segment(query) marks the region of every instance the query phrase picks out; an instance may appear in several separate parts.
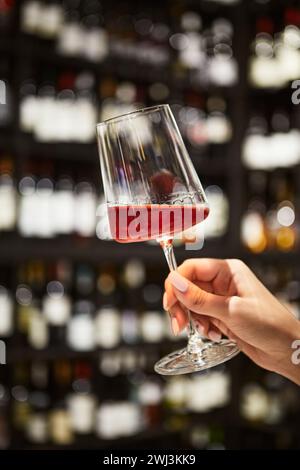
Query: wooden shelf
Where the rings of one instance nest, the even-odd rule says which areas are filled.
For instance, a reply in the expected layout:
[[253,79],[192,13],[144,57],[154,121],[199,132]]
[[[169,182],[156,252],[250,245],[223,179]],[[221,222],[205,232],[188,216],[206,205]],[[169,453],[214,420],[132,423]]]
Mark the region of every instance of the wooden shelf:
[[9,57],[13,57],[13,55],[15,52],[15,39],[13,36],[9,35],[0,34],[0,49],[1,55],[5,55],[5,56],[9,55]]
[[150,343],[148,342],[139,342],[132,344],[121,343],[113,348],[96,348],[90,351],[76,351],[71,349],[64,344],[56,346],[51,346],[41,350],[34,349],[29,346],[12,346],[8,345],[7,350],[7,363],[9,364],[21,361],[30,361],[35,360],[38,355],[39,360],[55,360],[61,358],[70,359],[87,358],[85,359],[97,358],[102,355],[113,351],[124,350],[132,350],[137,352],[141,350],[146,351],[154,351],[159,353],[161,351],[170,351],[182,348],[186,344],[186,339],[180,339],[173,341],[166,338],[164,341]]
[[29,157],[37,157],[43,159],[43,158],[57,160],[65,160],[81,162],[94,162],[98,164],[99,159],[96,142],[89,143],[69,142],[49,143],[51,142],[38,142],[30,135],[21,132],[17,142],[22,151],[22,155]]
[[[0,237],[0,263],[15,263],[25,261],[29,259],[49,259],[68,258],[74,261],[83,261],[98,262],[103,261],[122,262],[130,258],[141,258],[148,264],[155,264],[164,265],[165,261],[161,250],[156,243],[152,244],[144,243],[131,243],[125,245],[112,241],[105,241],[94,238],[81,238],[69,236],[48,239],[32,238],[25,238],[15,234],[3,234]],[[284,262],[295,264],[299,263],[300,252],[299,248],[291,252],[269,251],[257,254],[249,252],[241,246],[233,246],[225,237],[218,239],[210,239],[206,240],[203,248],[195,250],[187,249],[183,246],[174,247],[176,257],[180,263],[185,259],[198,257],[227,258],[239,258],[249,262],[264,262],[268,263],[275,262],[277,263]]]
[[[96,239],[83,239],[67,237],[49,239],[29,238],[23,238],[15,234],[10,236],[8,235],[0,237],[0,263],[15,263],[32,259],[48,259],[69,258],[75,261],[85,261],[96,262],[108,260],[115,262],[122,262],[129,258],[142,258],[146,263],[166,264],[161,249],[155,244],[151,245],[147,243],[120,244],[112,241],[104,241]],[[176,258],[181,261],[187,258],[200,257],[217,257],[228,258],[233,257],[237,251],[228,246],[221,240],[208,240],[205,244],[204,248],[200,250],[186,250],[183,246],[175,247]]]
[[272,250],[257,254],[251,253],[244,250],[240,251],[240,258],[247,262],[255,263],[256,262],[269,264],[267,263],[273,263],[277,264],[284,263],[294,265],[298,265],[300,257],[300,249],[298,248],[289,252],[285,252]]
[[13,131],[10,126],[6,126],[4,127],[0,127],[0,151],[13,151],[14,149],[14,140]]
[[[21,151],[23,156],[60,160],[64,160],[99,164],[99,159],[96,141],[89,143],[65,142],[57,143],[37,142],[30,134],[20,133],[18,140],[18,147]],[[195,150],[189,149],[189,153],[196,169],[201,174],[209,176],[221,176],[226,174],[228,163],[228,152],[225,151],[224,158],[220,157],[211,157],[205,156]],[[4,143],[8,144],[13,138],[2,134],[0,128],[0,146],[2,137]]]
[[276,96],[276,98],[281,97],[282,97],[282,95],[291,97],[292,94],[295,90],[291,88],[292,82],[291,80],[289,83],[283,86],[273,87],[254,87],[256,86],[250,84],[249,87],[249,92],[252,97],[256,97],[256,96],[260,98],[264,97],[267,98],[271,96],[272,97]]
[[[10,449],[19,449],[26,448],[26,450],[53,450],[57,449],[62,450],[72,450],[113,449],[125,449],[147,448],[153,448],[153,442],[160,442],[162,439],[173,440],[180,435],[180,431],[172,431],[159,426],[143,430],[136,434],[129,436],[119,438],[109,439],[98,438],[94,435],[82,436],[76,436],[76,440],[73,444],[62,446],[51,443],[40,445],[34,445],[29,443],[22,438],[18,440],[18,442],[13,443]],[[176,446],[173,444],[172,448]]]

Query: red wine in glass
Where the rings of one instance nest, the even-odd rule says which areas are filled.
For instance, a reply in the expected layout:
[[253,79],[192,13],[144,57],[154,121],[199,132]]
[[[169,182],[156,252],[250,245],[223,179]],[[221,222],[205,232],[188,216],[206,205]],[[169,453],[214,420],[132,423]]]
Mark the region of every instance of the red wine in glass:
[[120,243],[141,242],[154,239],[156,240],[172,238],[177,234],[185,231],[205,220],[209,213],[209,209],[207,205],[203,204],[193,205],[150,204],[149,204],[144,205],[113,205],[108,207],[108,215],[111,233],[113,239]]

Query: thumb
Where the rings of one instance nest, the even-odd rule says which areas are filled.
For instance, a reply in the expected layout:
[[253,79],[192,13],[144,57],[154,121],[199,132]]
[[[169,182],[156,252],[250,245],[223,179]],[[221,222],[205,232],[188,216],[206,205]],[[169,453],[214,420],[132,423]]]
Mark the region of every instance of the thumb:
[[168,278],[173,287],[175,295],[179,302],[193,312],[221,319],[228,314],[229,308],[228,306],[230,297],[212,294],[202,289],[181,275],[177,271],[173,271],[169,274]]

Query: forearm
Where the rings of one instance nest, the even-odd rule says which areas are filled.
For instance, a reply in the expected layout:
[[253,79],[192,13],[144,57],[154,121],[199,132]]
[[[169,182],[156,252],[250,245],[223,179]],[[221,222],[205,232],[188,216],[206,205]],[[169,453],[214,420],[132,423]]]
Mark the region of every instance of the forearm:
[[278,372],[282,375],[290,380],[296,384],[300,386],[300,365],[295,365],[291,364],[291,365],[281,372]]
[[278,367],[278,373],[284,376],[298,385],[300,385],[300,322],[297,320],[295,320],[293,331],[290,331],[288,341],[288,350],[283,360],[279,362]]

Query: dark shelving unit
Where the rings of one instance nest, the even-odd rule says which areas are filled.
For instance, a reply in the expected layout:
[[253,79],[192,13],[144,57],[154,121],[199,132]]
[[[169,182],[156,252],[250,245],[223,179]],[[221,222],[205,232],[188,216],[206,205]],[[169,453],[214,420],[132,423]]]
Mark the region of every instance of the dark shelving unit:
[[[81,436],[77,437],[76,443],[60,446],[60,450],[89,450],[96,449],[101,450],[120,449],[134,449],[138,448],[147,449],[158,447],[162,439],[170,445],[170,447],[175,445],[176,447],[181,448],[182,436],[180,431],[172,431],[159,427],[148,430],[142,431],[134,436],[122,437],[118,439],[98,439],[94,436]],[[18,449],[25,445],[27,450],[44,450],[49,451],[57,449],[57,446],[51,443],[43,445],[33,445],[25,441],[21,437],[16,439],[11,448],[14,449]]]
[[51,346],[45,349],[37,350],[26,346],[20,347],[8,346],[7,363],[10,364],[22,361],[31,361],[36,359],[38,353],[39,360],[54,360],[58,358],[74,359],[79,358],[86,358],[90,359],[94,358],[98,358],[103,354],[114,351],[129,349],[138,352],[142,350],[145,351],[157,351],[157,353],[166,352],[172,349],[179,349],[185,346],[185,340],[170,341],[164,340],[166,341],[149,343],[142,342],[131,344],[122,343],[112,348],[107,349],[101,348],[96,348],[90,351],[76,351],[69,348],[65,345],[57,346]]
[[[26,238],[15,234],[11,236],[7,235],[0,240],[0,262],[3,266],[11,262],[14,266],[19,262],[27,261],[31,259],[43,259],[47,260],[61,258],[76,261],[92,261],[98,263],[102,261],[123,262],[131,258],[142,258],[145,262],[162,266],[166,266],[165,260],[161,251],[157,246],[143,243],[127,244],[125,251],[123,245],[110,241],[102,241],[96,238],[88,239],[84,239],[73,237],[65,237],[48,239],[34,238]],[[187,258],[209,257],[214,258],[239,258],[247,262],[252,263],[256,261],[268,263],[273,262],[289,263],[293,265],[299,265],[300,251],[296,250],[291,252],[267,251],[258,255],[251,253],[240,246],[236,247],[231,243],[226,243],[226,239],[224,240],[213,239],[206,242],[204,247],[200,252],[197,250],[186,250],[183,246],[175,247],[175,252],[178,262],[182,262]]]

